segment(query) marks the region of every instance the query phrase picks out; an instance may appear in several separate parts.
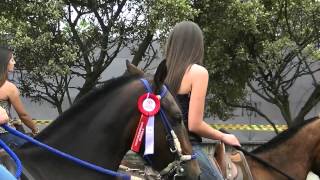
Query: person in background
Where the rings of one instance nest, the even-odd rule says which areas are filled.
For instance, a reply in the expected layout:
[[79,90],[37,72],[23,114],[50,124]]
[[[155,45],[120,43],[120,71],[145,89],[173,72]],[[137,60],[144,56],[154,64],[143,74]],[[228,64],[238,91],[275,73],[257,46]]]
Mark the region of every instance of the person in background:
[[[0,47],[0,106],[6,110],[8,115],[10,110],[11,104],[21,120],[27,127],[31,129],[31,130],[34,135],[38,133],[38,129],[33,121],[26,111],[20,98],[20,93],[16,85],[9,81],[8,80],[8,72],[13,72],[15,63],[12,50],[8,49],[9,48]],[[8,145],[11,147],[20,147],[26,141],[9,133],[0,127],[0,139],[4,141]],[[10,121],[7,123],[14,128],[14,127]]]
[[[1,180],[17,180],[4,166],[0,164],[0,174]],[[0,125],[7,123],[9,120],[9,118],[7,113],[5,109],[1,107],[0,108]]]
[[1,107],[0,108],[0,125],[7,123],[9,120],[8,114],[7,113],[5,109]]
[[165,55],[166,63],[168,70],[168,74],[166,78],[166,83],[173,94],[175,94],[182,111],[185,124],[189,132],[189,138],[191,142],[202,172],[201,175],[201,179],[212,180],[223,179],[217,168],[208,158],[201,148],[202,137],[221,141],[227,144],[235,146],[240,146],[239,140],[233,134],[226,134],[214,129],[203,120],[204,116],[205,99],[207,91],[209,76],[207,69],[202,64],[204,53],[204,45],[202,32],[198,25],[189,21],[184,21],[177,24],[170,33],[166,43]]

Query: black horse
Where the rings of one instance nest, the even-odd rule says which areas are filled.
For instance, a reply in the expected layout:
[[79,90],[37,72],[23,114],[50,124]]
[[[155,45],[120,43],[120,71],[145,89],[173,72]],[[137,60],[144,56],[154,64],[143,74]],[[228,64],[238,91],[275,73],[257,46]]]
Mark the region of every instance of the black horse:
[[[117,171],[123,157],[130,148],[141,115],[137,107],[137,101],[139,97],[146,92],[144,87],[140,80],[141,74],[139,75],[129,75],[121,77],[108,81],[104,86],[97,89],[87,95],[60,116],[37,136],[36,139],[64,152],[86,161],[113,171]],[[83,167],[70,161],[55,155],[30,143],[28,143],[15,151],[21,160],[24,168],[22,179],[47,180],[95,180],[118,179],[118,177],[106,175]],[[169,148],[170,144],[167,140],[167,134],[164,126],[161,121],[159,113],[155,117],[155,152],[149,159],[152,163],[152,167],[159,172],[168,166],[169,164],[177,159],[177,154],[171,152]],[[181,154],[188,155],[192,154],[192,150],[185,127],[183,125],[181,112],[172,95],[168,92],[161,100],[161,107],[167,116],[172,127],[180,142],[182,151]],[[200,171],[198,165],[194,159],[189,161],[185,161],[180,164],[184,169],[184,179],[198,179]],[[163,82],[166,74],[165,66],[162,66],[162,70],[157,70],[156,74],[153,78],[147,78],[148,82],[152,85],[153,92],[158,93],[163,86]],[[143,143],[139,155],[143,154],[144,149]],[[165,176],[171,180],[172,175]]]

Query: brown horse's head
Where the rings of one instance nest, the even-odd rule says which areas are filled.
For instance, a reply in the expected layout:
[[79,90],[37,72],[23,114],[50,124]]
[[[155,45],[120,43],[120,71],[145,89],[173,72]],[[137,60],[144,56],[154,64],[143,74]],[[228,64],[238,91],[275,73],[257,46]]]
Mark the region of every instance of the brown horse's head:
[[[191,144],[189,140],[187,131],[182,120],[182,113],[174,98],[170,92],[167,92],[161,99],[162,117],[159,112],[156,116],[155,125],[155,150],[154,155],[148,156],[148,160],[149,160],[153,168],[159,172],[164,173],[162,178],[167,178],[171,179],[175,175],[182,176],[181,179],[198,179],[200,172],[199,166],[195,160],[181,161],[179,156],[184,155],[192,155],[192,148]],[[163,61],[158,67],[153,79],[153,85],[152,89],[154,94],[160,94],[161,90],[164,86],[164,82],[167,72],[165,61]],[[169,133],[164,124],[164,119],[166,119],[171,126],[179,141],[181,145],[181,152],[172,152],[172,150],[176,148],[172,140],[170,132]],[[143,72],[138,69],[134,66],[127,62],[127,73],[134,74],[143,75]],[[141,148],[140,154],[143,154],[145,148]],[[178,172],[181,168],[183,172]],[[169,166],[174,165],[171,167]]]

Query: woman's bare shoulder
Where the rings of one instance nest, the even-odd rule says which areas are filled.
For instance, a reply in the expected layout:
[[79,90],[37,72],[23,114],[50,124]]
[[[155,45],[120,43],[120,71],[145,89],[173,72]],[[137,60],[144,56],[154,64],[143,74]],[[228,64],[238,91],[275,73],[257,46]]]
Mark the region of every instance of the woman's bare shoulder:
[[196,64],[193,64],[190,68],[190,70],[189,71],[192,76],[201,77],[208,77],[208,70],[204,67],[200,65]]
[[4,88],[8,93],[9,94],[19,94],[19,91],[15,84],[9,81],[6,81],[3,86],[2,88]]

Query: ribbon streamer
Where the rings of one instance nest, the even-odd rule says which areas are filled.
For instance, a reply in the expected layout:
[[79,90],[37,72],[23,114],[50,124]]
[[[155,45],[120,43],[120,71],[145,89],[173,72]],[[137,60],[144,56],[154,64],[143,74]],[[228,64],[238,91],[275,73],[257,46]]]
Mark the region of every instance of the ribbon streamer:
[[142,114],[137,128],[133,142],[131,146],[131,150],[134,152],[138,153],[140,150],[140,148],[142,140],[145,130],[146,126],[148,122],[148,117],[143,115]]
[[147,123],[145,135],[145,150],[144,155],[149,155],[154,153],[154,116],[150,116]]
[[139,110],[142,114],[134,137],[133,142],[131,146],[131,150],[135,152],[139,152],[140,151],[141,143],[145,132],[146,135],[145,140],[145,150],[144,155],[153,154],[154,152],[154,115],[158,113],[160,109],[160,102],[159,98],[155,95],[150,93],[147,93],[139,97],[138,102],[138,108]]

